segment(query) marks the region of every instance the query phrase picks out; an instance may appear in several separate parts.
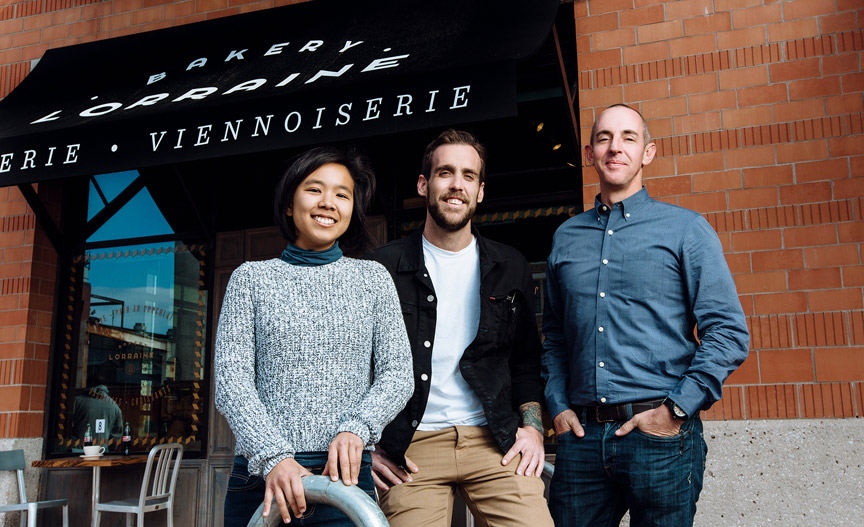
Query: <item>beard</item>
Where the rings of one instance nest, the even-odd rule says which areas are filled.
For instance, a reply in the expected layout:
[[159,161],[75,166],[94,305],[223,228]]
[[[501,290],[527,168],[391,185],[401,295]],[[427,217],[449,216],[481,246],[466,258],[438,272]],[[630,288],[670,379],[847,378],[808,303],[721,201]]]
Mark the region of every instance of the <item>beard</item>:
[[451,232],[455,232],[460,230],[466,226],[472,218],[476,210],[476,203],[468,206],[464,213],[460,215],[450,214],[446,214],[442,210],[441,201],[430,196],[427,199],[427,209],[434,222],[442,229]]

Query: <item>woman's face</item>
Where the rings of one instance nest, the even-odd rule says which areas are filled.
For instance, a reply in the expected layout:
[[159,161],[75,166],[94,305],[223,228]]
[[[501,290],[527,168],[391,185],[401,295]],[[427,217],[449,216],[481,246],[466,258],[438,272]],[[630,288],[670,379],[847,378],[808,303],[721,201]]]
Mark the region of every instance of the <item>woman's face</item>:
[[297,237],[294,245],[307,250],[321,251],[331,248],[336,240],[345,233],[350,223],[354,201],[354,182],[347,168],[341,164],[329,163],[320,167],[307,176],[296,189],[291,207],[286,210],[286,214],[293,218]]

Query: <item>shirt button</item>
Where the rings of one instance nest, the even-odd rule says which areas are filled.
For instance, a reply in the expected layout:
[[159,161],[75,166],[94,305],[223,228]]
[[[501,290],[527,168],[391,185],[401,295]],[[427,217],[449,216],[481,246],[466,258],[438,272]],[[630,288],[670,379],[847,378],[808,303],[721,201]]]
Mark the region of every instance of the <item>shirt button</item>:
[[613,230],[610,229],[606,232],[610,235],[612,235],[613,234]]
[[427,297],[427,301],[429,302],[433,302],[434,300],[434,295],[428,295]]
[[431,347],[431,342],[427,340],[428,341],[424,341],[424,347],[428,348]]
[[605,292],[600,292],[599,296],[602,298],[604,298],[606,296]]
[[629,218],[630,217],[630,213],[625,213],[625,217]]
[[424,373],[424,374],[421,375],[421,380],[423,381],[427,381],[428,379],[428,375]]
[[598,328],[598,331],[602,333],[604,330],[604,329],[602,326]]
[[[601,397],[600,402],[602,403],[606,403],[606,399],[607,400],[605,397]],[[416,424],[416,421],[415,422]]]
[[605,206],[602,206],[602,210],[605,211],[609,210],[608,209],[607,206],[603,205]]
[[600,368],[604,368],[605,367],[605,363],[601,361],[602,362],[598,362],[600,363],[598,364]]
[[411,424],[412,427],[416,428],[418,425],[418,421],[414,420],[413,420]]
[[603,266],[604,265],[608,264],[608,259],[603,259],[602,262]]

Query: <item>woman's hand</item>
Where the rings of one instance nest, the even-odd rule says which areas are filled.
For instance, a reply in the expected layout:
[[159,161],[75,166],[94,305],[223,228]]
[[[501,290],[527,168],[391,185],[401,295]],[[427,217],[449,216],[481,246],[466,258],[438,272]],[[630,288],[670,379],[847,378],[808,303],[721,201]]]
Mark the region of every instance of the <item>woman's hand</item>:
[[266,477],[266,488],[264,500],[263,517],[267,517],[270,511],[272,499],[275,498],[284,523],[290,523],[289,507],[296,517],[302,516],[306,509],[305,495],[301,477],[313,474],[291,458],[286,458],[279,462]]
[[360,437],[350,432],[341,432],[330,442],[327,465],[321,475],[329,475],[332,481],[338,481],[340,470],[343,482],[347,486],[359,484],[359,474],[364,443]]

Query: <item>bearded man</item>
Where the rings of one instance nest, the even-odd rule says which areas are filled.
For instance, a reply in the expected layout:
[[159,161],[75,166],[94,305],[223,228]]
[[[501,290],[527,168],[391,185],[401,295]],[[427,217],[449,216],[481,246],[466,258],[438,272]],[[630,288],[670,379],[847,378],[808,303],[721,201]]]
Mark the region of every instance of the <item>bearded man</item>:
[[484,198],[486,150],[471,133],[447,130],[426,147],[417,193],[426,198],[427,214],[423,229],[376,250],[370,257],[388,268],[396,284],[413,353],[415,389],[410,402],[384,431],[373,455],[373,476],[379,491],[381,507],[393,527],[449,526],[455,493],[458,489],[478,525],[552,527],[552,521],[543,496],[544,486],[540,478],[544,464],[543,427],[540,416],[543,393],[540,366],[541,345],[533,315],[533,280],[526,260],[516,249],[482,238],[470,224],[478,203]]

